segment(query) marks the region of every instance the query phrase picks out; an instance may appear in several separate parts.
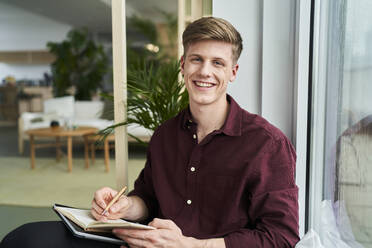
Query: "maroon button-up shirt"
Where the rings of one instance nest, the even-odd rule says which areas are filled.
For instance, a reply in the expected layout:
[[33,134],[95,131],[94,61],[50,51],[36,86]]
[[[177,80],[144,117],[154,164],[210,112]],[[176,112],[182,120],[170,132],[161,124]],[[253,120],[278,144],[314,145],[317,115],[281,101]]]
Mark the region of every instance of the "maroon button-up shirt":
[[251,114],[242,109],[231,97],[227,96],[230,107],[228,116],[222,128],[209,134],[198,145],[197,138],[197,126],[188,109],[181,112],[175,117],[167,121],[155,131],[149,145],[146,164],[135,184],[135,189],[129,194],[139,196],[144,200],[150,212],[150,219],[155,217],[173,220],[181,229],[184,235],[202,239],[220,237],[224,238],[226,247],[275,247],[279,248],[293,247],[298,240],[298,215],[297,188],[294,178],[296,154],[292,145],[282,132],[270,124],[260,116]]

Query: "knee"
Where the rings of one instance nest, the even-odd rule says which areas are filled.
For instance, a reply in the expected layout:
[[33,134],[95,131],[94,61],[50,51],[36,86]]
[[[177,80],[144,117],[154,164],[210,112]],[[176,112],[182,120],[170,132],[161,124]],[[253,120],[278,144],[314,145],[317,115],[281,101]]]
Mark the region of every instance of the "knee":
[[21,226],[15,229],[9,233],[5,236],[0,244],[1,248],[21,247],[25,247],[24,245],[28,244],[31,239],[32,242],[32,238],[30,237],[32,234],[31,230],[32,230],[35,223],[29,223]]
[[36,222],[32,223],[25,224],[17,228],[6,235],[0,244],[0,248],[9,248],[20,247],[24,248],[33,247],[54,247],[50,246],[51,236],[54,236],[50,234],[57,224],[58,223],[50,222]]

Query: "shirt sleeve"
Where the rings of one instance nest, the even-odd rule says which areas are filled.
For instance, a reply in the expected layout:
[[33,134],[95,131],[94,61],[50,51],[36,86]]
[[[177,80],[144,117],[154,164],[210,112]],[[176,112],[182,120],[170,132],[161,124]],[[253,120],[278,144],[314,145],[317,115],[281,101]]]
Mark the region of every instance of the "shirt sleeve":
[[255,160],[255,175],[252,182],[248,182],[249,188],[249,208],[247,211],[252,226],[238,230],[229,234],[224,237],[225,243],[227,248],[250,247],[265,248],[278,247],[282,248],[295,246],[299,239],[298,232],[298,190],[294,178],[296,155],[293,147],[287,139],[285,138],[275,141],[270,141],[266,150]]
[[147,219],[143,222],[148,222],[152,220],[158,211],[159,206],[154,189],[152,177],[151,159],[151,155],[150,148],[147,153],[147,158],[145,166],[136,180],[134,186],[134,190],[130,191],[128,195],[129,196],[135,196],[133,195],[140,197],[144,202],[148,210],[149,215]]

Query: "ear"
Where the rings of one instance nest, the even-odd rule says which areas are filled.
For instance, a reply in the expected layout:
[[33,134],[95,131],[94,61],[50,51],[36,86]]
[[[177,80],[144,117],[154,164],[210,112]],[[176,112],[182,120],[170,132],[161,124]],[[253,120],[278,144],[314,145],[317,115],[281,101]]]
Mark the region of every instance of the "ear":
[[184,75],[184,64],[185,62],[183,54],[180,59],[180,70],[182,75]]
[[232,67],[232,73],[229,81],[232,82],[236,79],[237,72],[239,68],[239,66],[240,65],[236,64]]

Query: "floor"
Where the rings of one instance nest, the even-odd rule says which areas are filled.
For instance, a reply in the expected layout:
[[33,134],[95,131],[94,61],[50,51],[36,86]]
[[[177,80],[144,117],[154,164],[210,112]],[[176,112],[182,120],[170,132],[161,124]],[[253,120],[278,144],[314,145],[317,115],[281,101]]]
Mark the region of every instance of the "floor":
[[[58,220],[58,218],[51,208],[44,208],[26,207],[14,206],[0,205],[0,241],[10,231],[19,226],[25,223],[37,221]],[[29,146],[28,142],[25,142],[25,151],[23,155],[18,155],[17,132],[17,126],[0,126],[0,156],[12,156],[10,157],[22,156],[29,157]],[[128,149],[129,151],[129,158],[146,158],[146,148],[137,144],[130,144]],[[39,157],[55,157],[55,149],[51,148],[45,148],[43,149],[38,149],[36,155]],[[84,157],[84,149],[82,145],[74,146],[73,157]],[[99,150],[97,156],[100,156],[99,152],[103,152]]]

